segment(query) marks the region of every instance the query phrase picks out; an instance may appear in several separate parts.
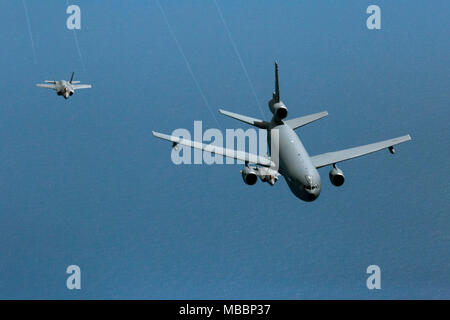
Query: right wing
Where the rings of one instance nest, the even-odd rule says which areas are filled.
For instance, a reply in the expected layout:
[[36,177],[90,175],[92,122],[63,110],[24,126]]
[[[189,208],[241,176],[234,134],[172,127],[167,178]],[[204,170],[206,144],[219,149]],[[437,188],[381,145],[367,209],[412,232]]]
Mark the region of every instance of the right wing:
[[72,85],[72,86],[74,90],[83,89],[91,88],[93,87],[89,84],[76,84]]
[[312,164],[317,168],[347,160],[351,159],[375,152],[386,148],[390,148],[394,145],[402,143],[411,140],[410,134],[403,136],[387,140],[371,144],[366,145],[333,152],[326,153],[311,157]]
[[174,145],[179,144],[208,152],[243,161],[250,163],[259,165],[267,167],[271,167],[276,166],[270,159],[253,154],[242,151],[233,150],[211,145],[204,144],[202,143],[189,140],[152,131],[153,135],[158,138],[173,142]]
[[37,87],[47,88],[51,89],[56,90],[56,85],[54,84],[36,84]]

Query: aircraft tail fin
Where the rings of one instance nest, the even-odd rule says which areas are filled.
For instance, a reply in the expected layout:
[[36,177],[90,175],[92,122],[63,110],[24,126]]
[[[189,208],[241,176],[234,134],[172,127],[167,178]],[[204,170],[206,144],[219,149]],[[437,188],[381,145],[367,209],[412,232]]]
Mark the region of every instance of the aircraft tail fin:
[[275,62],[275,90],[273,94],[273,98],[275,103],[281,102],[280,101],[280,94],[279,85],[278,68],[278,64],[279,63]]
[[71,85],[74,77],[74,73],[73,71],[69,82]]

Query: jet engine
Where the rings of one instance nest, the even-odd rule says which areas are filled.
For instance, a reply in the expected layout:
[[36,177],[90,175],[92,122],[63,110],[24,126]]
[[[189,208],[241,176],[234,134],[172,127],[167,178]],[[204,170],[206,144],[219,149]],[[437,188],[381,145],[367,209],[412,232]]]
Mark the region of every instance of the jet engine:
[[269,106],[270,110],[273,114],[278,120],[282,120],[287,117],[288,113],[288,109],[287,108],[282,101],[280,101],[276,102],[276,99],[271,99],[269,102]]
[[74,92],[74,90],[69,87],[65,87],[63,90],[64,95],[66,96],[69,95],[67,96],[72,96]]
[[244,182],[248,185],[254,185],[257,181],[257,174],[253,169],[249,167],[245,167],[241,172]]
[[335,186],[341,186],[344,184],[345,178],[342,170],[340,169],[335,165],[333,165],[333,169],[329,171],[329,176],[331,183]]

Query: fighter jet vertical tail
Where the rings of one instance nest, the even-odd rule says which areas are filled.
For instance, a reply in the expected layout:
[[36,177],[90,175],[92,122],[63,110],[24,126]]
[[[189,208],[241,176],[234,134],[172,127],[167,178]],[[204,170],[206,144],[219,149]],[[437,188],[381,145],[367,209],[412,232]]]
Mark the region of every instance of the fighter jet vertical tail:
[[278,64],[279,63],[275,62],[275,90],[273,94],[273,98],[275,103],[280,102],[280,96],[279,85],[278,68]]
[[71,85],[74,77],[74,72],[72,72],[72,75],[70,80],[69,82]]

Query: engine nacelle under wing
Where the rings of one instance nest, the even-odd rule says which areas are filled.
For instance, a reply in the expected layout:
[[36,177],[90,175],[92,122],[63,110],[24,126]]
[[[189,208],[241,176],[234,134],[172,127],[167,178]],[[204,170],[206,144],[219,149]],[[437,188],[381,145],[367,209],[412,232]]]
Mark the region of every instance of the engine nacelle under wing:
[[248,185],[253,185],[257,182],[257,178],[258,176],[254,169],[250,167],[245,167],[241,172],[244,182]]
[[329,171],[329,176],[331,183],[335,186],[341,186],[344,184],[345,178],[342,170],[340,169],[335,165],[333,165],[333,169]]
[[262,182],[266,182],[270,184],[270,185],[274,185],[278,179],[278,178],[280,174],[275,170],[270,168],[264,167],[252,167],[246,166],[241,172],[244,182],[249,185],[253,185],[257,182],[257,177],[259,177]]

